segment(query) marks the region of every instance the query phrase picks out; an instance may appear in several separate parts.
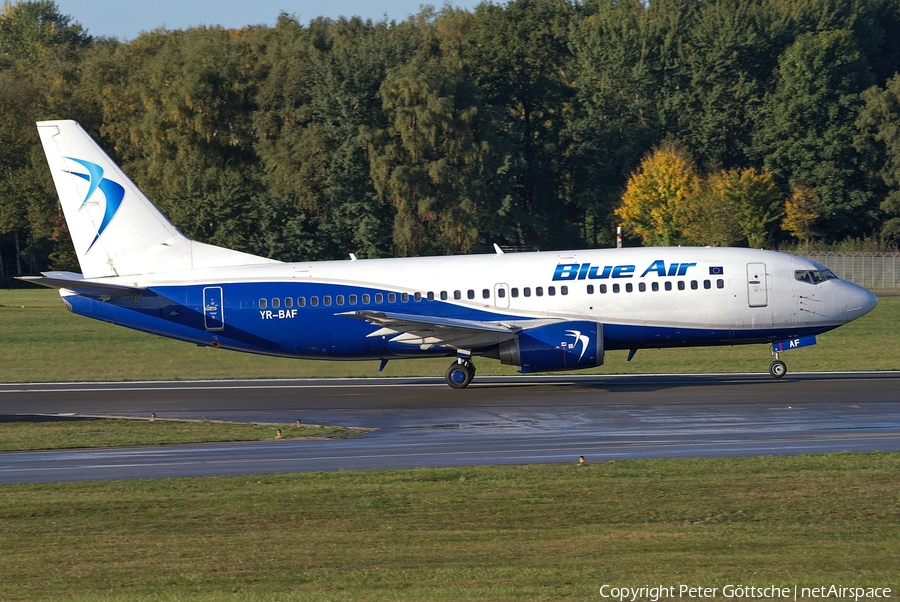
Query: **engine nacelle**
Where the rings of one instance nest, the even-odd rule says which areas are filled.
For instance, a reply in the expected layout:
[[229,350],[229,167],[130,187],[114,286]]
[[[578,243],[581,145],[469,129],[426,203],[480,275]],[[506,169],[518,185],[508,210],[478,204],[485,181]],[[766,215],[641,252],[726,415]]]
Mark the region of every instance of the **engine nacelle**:
[[602,365],[604,360],[603,331],[601,324],[587,321],[570,321],[549,324],[524,330],[518,333],[515,339],[501,344],[498,351],[501,363],[520,366],[520,373],[582,369]]

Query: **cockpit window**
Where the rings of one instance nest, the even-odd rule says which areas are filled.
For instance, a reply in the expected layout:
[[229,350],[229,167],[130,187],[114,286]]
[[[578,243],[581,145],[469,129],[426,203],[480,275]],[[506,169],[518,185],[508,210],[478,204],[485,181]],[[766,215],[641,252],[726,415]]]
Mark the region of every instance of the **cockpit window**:
[[823,270],[799,270],[795,271],[795,279],[799,281],[815,285],[824,282],[828,280],[837,278],[835,274],[829,269],[825,269]]

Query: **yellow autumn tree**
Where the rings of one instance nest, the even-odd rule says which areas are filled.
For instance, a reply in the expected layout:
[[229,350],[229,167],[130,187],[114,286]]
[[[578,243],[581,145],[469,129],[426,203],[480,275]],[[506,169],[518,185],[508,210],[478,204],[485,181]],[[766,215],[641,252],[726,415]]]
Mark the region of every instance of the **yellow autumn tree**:
[[753,248],[762,248],[770,245],[772,224],[783,215],[783,202],[771,174],[750,168],[725,170],[713,173],[704,178],[697,174],[685,151],[672,143],[653,150],[645,159],[637,172],[629,179],[622,205],[617,211],[626,226],[639,235],[647,245],[693,244],[716,246],[732,246],[745,241]]
[[733,169],[712,174],[707,180],[707,186],[721,202],[723,207],[732,214],[734,220],[739,225],[742,238],[746,239],[751,248],[765,248],[771,245],[771,226],[780,219],[783,213],[783,199],[770,172],[759,172],[753,168],[745,169]]
[[734,246],[745,238],[736,213],[728,200],[730,179],[724,175],[728,172],[718,172],[701,181],[701,189],[694,202],[686,204],[682,212],[682,234],[694,244],[722,247]]
[[782,216],[782,198],[770,172],[759,172],[753,168],[740,169],[736,168],[712,173],[702,181],[701,190],[696,202],[687,208],[683,223],[683,234],[697,244],[716,246],[732,246],[745,241],[753,248],[763,248],[770,245],[772,224]]
[[615,212],[623,221],[623,226],[641,237],[645,245],[675,245],[687,242],[683,234],[684,227],[683,220],[692,213],[691,204],[696,202],[700,181],[695,168],[687,153],[678,143],[666,141],[645,156],[636,172],[629,178],[622,200],[622,204]]
[[810,186],[801,184],[794,186],[790,197],[785,204],[784,215],[780,227],[805,244],[812,235],[812,224],[819,216],[817,209],[819,200],[815,190]]

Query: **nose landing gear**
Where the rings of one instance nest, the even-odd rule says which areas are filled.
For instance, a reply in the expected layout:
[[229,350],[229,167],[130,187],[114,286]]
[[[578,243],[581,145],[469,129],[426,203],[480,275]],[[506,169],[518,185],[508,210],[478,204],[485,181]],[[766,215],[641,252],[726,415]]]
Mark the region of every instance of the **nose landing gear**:
[[468,386],[474,377],[475,373],[475,367],[471,360],[459,360],[450,365],[446,373],[446,382],[451,388],[458,389],[462,389]]
[[773,359],[769,366],[769,372],[772,377],[778,379],[782,378],[787,372],[785,361],[780,360],[779,353],[773,349],[772,354]]
[[786,364],[781,360],[775,360],[770,363],[769,372],[771,376],[777,379],[783,377],[787,372]]

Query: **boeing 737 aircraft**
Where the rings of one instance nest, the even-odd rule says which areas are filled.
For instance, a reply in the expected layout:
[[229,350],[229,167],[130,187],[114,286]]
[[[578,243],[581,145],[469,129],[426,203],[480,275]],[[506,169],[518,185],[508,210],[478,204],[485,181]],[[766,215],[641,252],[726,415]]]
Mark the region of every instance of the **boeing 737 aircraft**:
[[787,372],[780,351],[815,344],[815,337],[863,315],[876,307],[875,295],[807,259],[769,251],[734,248],[643,248],[516,253],[463,256],[354,260],[286,263],[192,241],[179,232],[75,121],[47,121],[36,124],[83,273],[48,272],[27,280],[58,289],[65,305],[75,313],[146,332],[216,348],[296,358],[342,360],[382,360],[381,368],[392,358],[454,357],[445,378],[452,388],[466,388],[476,372],[471,358],[481,356],[518,366],[523,373],[583,369],[603,364],[605,350],[630,350],[629,360],[641,348],[758,344],[771,344],[770,374],[778,379]]

